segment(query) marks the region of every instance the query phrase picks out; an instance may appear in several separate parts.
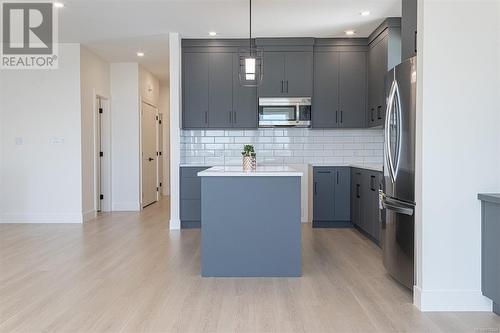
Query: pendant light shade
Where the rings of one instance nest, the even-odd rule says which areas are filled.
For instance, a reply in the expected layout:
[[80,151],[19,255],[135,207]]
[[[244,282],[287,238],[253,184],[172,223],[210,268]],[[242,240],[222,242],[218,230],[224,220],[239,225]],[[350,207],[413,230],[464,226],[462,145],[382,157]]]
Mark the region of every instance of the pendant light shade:
[[245,49],[239,49],[239,77],[240,85],[245,86],[257,86],[261,83],[263,76],[263,50],[256,48],[252,40],[251,34],[252,6],[252,0],[248,0],[251,2],[249,7],[250,11],[249,19],[250,17],[249,40],[249,47]]

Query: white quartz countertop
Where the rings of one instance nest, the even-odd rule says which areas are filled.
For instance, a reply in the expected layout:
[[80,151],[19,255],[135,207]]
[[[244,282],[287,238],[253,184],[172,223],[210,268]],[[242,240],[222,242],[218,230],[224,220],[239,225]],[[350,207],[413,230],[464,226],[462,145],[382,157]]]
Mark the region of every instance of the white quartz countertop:
[[[364,169],[374,171],[383,172],[383,168],[381,165],[373,164],[366,164],[346,163],[314,163],[309,165],[311,165],[314,167],[338,167],[342,166],[349,167]],[[209,168],[214,167],[210,165],[194,164],[181,164],[180,167],[204,167]],[[261,165],[259,169],[266,167],[279,168],[283,166]],[[227,166],[227,168],[238,168],[242,171],[240,166]],[[220,166],[219,168],[225,168]]]
[[256,176],[263,177],[261,176],[273,177],[280,176],[293,177],[295,176],[300,177],[304,174],[302,172],[288,166],[271,166],[268,165],[264,166],[257,166],[257,169],[254,171],[243,171],[242,166],[216,166],[200,172],[198,172],[198,176],[202,177],[217,176],[215,177],[232,176],[230,177],[239,176]]

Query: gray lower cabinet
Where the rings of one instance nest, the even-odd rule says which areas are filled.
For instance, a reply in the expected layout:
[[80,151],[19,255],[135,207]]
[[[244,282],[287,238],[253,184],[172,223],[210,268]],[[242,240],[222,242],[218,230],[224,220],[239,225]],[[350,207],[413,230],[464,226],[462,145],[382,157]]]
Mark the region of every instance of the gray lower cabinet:
[[313,227],[347,227],[351,226],[350,197],[350,180],[351,176],[349,167],[315,167],[313,171]]
[[312,96],[313,82],[313,52],[304,52],[286,51],[288,52],[264,51],[264,73],[262,82],[258,89],[258,97],[307,97]]
[[368,40],[369,44],[368,55],[367,82],[368,80],[368,103],[366,115],[367,126],[372,127],[383,126],[385,121],[386,101],[386,91],[389,87],[386,86],[386,75],[388,71],[401,62],[401,18],[388,18],[369,36]]
[[365,128],[366,100],[366,84],[367,54],[364,46],[354,46],[347,50],[334,46],[327,46],[322,44],[315,48],[314,59],[314,89],[312,109],[312,128]]
[[352,180],[351,187],[351,209],[352,223],[367,236],[378,244],[380,243],[381,222],[380,217],[380,213],[378,199],[378,192],[382,187],[383,177],[381,172],[374,171],[356,168],[352,168],[351,173]]
[[206,167],[180,167],[180,212],[181,228],[200,228],[201,224],[201,179],[197,175],[197,173],[208,168]]
[[498,241],[500,238],[500,194],[478,194],[481,201],[482,229],[482,239],[481,243],[482,249],[482,259],[481,263],[482,275],[482,293],[493,301],[493,311],[500,316],[500,244]]

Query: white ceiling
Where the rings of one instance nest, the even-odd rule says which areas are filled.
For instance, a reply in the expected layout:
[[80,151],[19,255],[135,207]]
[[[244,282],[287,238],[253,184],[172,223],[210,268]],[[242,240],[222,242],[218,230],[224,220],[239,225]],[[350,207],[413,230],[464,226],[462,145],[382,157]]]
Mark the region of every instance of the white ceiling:
[[[168,32],[179,32],[182,37],[191,38],[208,38],[208,31],[216,31],[219,38],[248,37],[248,0],[62,0],[66,6],[59,11],[60,41],[82,43],[109,61],[138,61],[162,80],[168,80]],[[345,37],[344,30],[355,29],[357,37],[366,37],[386,17],[401,15],[401,0],[253,0],[253,11],[252,34],[256,37]],[[144,51],[146,56],[140,59],[135,56],[138,50]],[[367,17],[360,16],[360,11],[369,10],[372,14]]]

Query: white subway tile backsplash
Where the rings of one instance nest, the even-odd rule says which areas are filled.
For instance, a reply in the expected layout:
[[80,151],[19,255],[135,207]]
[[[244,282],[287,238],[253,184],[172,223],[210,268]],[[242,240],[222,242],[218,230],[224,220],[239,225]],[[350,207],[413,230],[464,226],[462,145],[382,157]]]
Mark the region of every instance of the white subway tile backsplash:
[[229,165],[241,165],[241,153],[244,144],[253,144],[256,150],[258,163],[265,164],[340,163],[353,163],[375,165],[381,165],[383,161],[383,131],[379,129],[362,129],[356,130],[346,129],[316,130],[296,128],[285,129],[231,130],[181,130],[181,164]]

